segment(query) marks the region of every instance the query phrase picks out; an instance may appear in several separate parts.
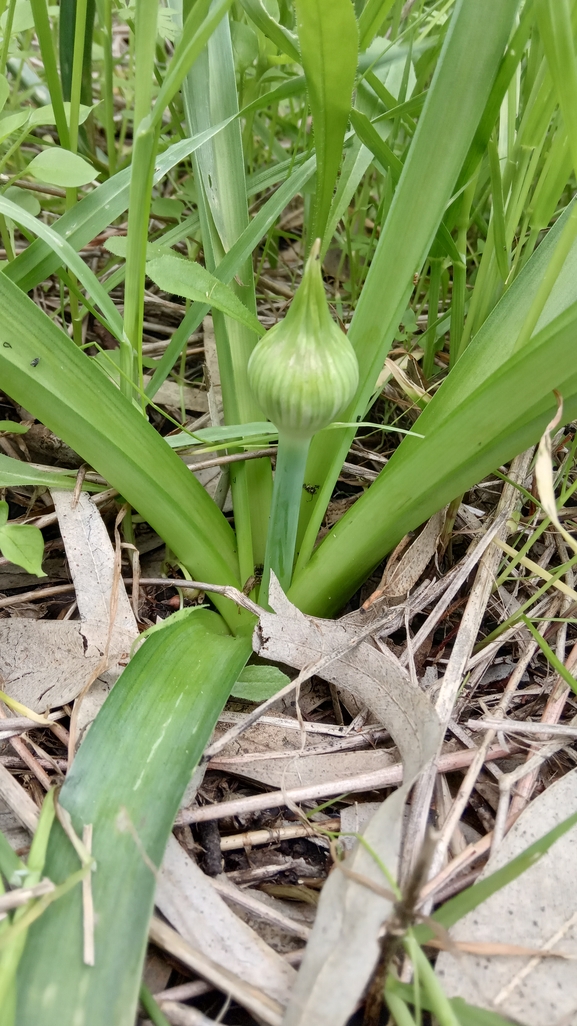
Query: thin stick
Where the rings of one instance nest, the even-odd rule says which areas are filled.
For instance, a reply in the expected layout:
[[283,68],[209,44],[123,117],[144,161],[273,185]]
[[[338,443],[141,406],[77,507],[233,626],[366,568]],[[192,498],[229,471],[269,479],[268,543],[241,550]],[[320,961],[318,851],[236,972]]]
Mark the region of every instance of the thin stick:
[[539,740],[549,740],[551,736],[558,737],[577,738],[577,727],[567,725],[551,724],[517,720],[491,718],[493,719],[469,720],[466,725],[473,730],[480,730],[503,731],[507,733],[539,735]]
[[74,585],[71,581],[69,584],[39,588],[35,590],[23,593],[6,598],[0,599],[0,608],[6,608],[26,602],[34,601],[74,591]]
[[[36,758],[21,738],[13,736],[8,741],[15,752],[25,763],[38,780],[44,789],[48,791],[52,785],[51,779],[43,768],[41,767]],[[9,724],[10,719],[0,705],[0,727],[5,722]]]
[[227,851],[253,847],[272,843],[276,844],[283,840],[305,837],[316,836],[319,830],[334,832],[340,830],[340,819],[330,819],[316,823],[310,827],[303,824],[293,824],[270,829],[256,830],[221,837],[220,842],[221,851]]
[[[476,755],[463,780],[448,816],[443,824],[440,836],[437,842],[436,862],[440,863],[446,852],[453,833],[466,808],[471,794],[483,765],[485,755],[496,737],[496,729],[489,728]],[[530,642],[523,656],[519,661],[510,677],[500,701],[497,710],[497,715],[504,715],[528,665],[533,657],[538,646],[536,642]]]
[[39,810],[29,795],[4,765],[0,763],[0,795],[15,815],[19,821],[31,834],[35,833],[38,824]]
[[[325,782],[321,784],[261,794],[212,805],[181,810],[177,816],[175,825],[179,826],[192,823],[220,819],[270,808],[284,807],[288,801],[297,802],[309,801],[361,791],[376,790],[401,784],[403,776],[403,763],[396,763],[391,766],[351,777]],[[477,752],[476,748],[439,756],[436,765],[436,771],[445,773],[457,771],[470,765]],[[499,747],[488,751],[486,761],[510,756],[512,750]]]

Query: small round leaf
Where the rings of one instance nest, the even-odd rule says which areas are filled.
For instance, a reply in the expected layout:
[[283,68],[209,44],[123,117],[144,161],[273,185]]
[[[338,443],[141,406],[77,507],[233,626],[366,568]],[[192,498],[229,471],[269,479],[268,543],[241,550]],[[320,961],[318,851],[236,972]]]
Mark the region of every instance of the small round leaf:
[[28,166],[27,171],[40,181],[65,188],[73,188],[88,184],[96,179],[97,173],[92,166],[80,156],[60,147],[53,146],[45,149],[34,158]]
[[42,562],[44,551],[44,541],[41,531],[32,525],[6,524],[0,528],[0,548],[5,558],[16,565],[23,567],[26,571],[39,577],[47,576],[42,569]]

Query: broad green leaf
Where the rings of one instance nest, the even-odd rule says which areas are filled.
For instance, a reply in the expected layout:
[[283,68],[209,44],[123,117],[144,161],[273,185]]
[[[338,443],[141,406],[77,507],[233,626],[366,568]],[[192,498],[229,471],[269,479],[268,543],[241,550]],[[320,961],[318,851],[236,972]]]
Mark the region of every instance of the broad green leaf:
[[289,683],[289,677],[276,666],[254,665],[248,665],[242,671],[232,689],[231,696],[253,702],[262,702],[270,698]]
[[[76,485],[76,476],[73,471],[53,469],[41,470],[25,462],[0,454],[0,488],[19,487],[25,486],[51,488],[58,488],[66,490],[73,490]],[[83,481],[83,488],[90,491],[100,491],[102,486],[89,482]]]
[[[131,653],[131,659],[136,650],[147,638],[161,630],[165,630],[186,619],[199,610],[206,607],[197,605],[185,607],[173,613],[165,619],[158,622],[140,633],[133,643]],[[167,586],[178,587],[178,580],[173,580],[167,579]]]
[[172,254],[165,254],[147,263],[147,275],[163,290],[215,308],[258,334],[262,336],[265,330],[258,320],[231,289],[196,261],[185,260]]
[[49,184],[66,188],[80,187],[94,181],[98,173],[86,160],[78,155],[59,147],[54,146],[45,149],[32,160],[26,170],[38,180]]
[[[79,1020],[86,1026],[133,1026],[155,887],[154,867],[159,866],[181,797],[233,684],[251,650],[250,640],[230,637],[219,617],[205,609],[147,639],[118,681],[79,749],[58,801],[70,813],[77,835],[86,823],[93,823],[93,853],[97,868],[91,879],[95,909],[95,967],[83,965],[80,929],[82,901],[78,887],[52,905],[31,928],[18,975],[17,1026],[33,1023],[56,1026]],[[57,884],[78,868],[78,860],[58,823],[53,826],[45,871]]]
[[[38,126],[56,125],[57,122],[52,103],[40,107],[33,110],[30,116],[30,124],[35,127]],[[79,110],[78,123],[83,124],[98,104],[90,105],[80,104]],[[65,101],[63,105],[67,123],[70,124],[70,101]]]
[[[360,383],[356,398],[341,419],[352,422],[364,417],[378,377],[408,301],[414,273],[420,269],[430,249],[493,86],[516,14],[519,0],[489,0],[482,7],[464,0],[457,0],[451,15],[445,40],[418,124],[349,330],[359,361]],[[347,431],[313,439],[307,471],[307,480],[325,482],[315,501],[301,508],[302,527],[307,529],[302,558],[303,564],[312,552],[324,513],[353,436]]]
[[[142,415],[52,321],[4,275],[0,275],[0,302],[3,312],[0,322],[0,373],[3,389],[71,446],[91,466],[116,488],[159,533],[195,579],[234,584],[239,583],[234,535],[225,518],[200,484]],[[235,628],[241,629],[251,619],[227,601],[222,602],[216,601]]]
[[[539,439],[555,408],[553,389],[559,389],[565,401],[565,415],[570,421],[577,411],[577,326],[577,301],[537,334],[520,352],[512,354],[475,386],[446,415],[441,388],[418,420],[424,439],[406,437],[375,482],[322,542],[307,565],[295,578],[288,596],[306,612],[326,611],[325,596],[330,586],[332,610],[336,610],[403,535],[423,522],[437,510]],[[441,412],[438,421],[428,413],[433,407]],[[468,349],[455,369],[466,360]]]
[[0,527],[0,549],[5,558],[16,565],[23,567],[26,571],[39,577],[47,576],[42,569],[42,561],[44,553],[44,541],[41,531],[32,525],[16,524],[6,524]]
[[297,64],[301,61],[298,47],[298,41],[294,34],[287,29],[272,17],[261,0],[241,0],[241,5],[255,25],[276,45],[280,52],[289,55]]
[[23,189],[17,186],[10,186],[3,192],[4,197],[17,205],[34,217],[40,213],[41,207],[37,194],[27,189]]
[[350,111],[358,57],[358,36],[356,18],[351,0],[295,0],[299,45],[313,121],[317,168],[315,207],[311,229],[311,240],[323,236],[330,208],[343,149],[343,142]]
[[259,56],[259,44],[257,35],[251,26],[241,22],[231,22],[231,34],[235,59],[235,63],[239,71],[243,73],[256,62]]
[[[31,6],[29,0],[16,0],[14,16],[12,24],[12,36],[16,35],[34,28],[34,21]],[[4,30],[6,23],[8,13],[5,9],[0,21],[0,29]]]
[[0,421],[0,432],[12,434],[25,434],[29,429],[30,425],[7,420],[5,421]]
[[25,125],[28,121],[30,117],[30,110],[22,110],[13,114],[9,114],[4,117],[0,118],[0,143],[7,139],[13,133]]

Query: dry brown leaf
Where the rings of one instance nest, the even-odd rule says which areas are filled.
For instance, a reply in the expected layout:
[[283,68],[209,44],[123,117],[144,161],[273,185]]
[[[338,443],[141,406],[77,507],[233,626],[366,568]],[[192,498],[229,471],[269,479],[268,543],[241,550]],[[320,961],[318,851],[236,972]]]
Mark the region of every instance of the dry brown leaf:
[[[451,929],[451,938],[457,941],[524,946],[538,949],[548,946],[551,952],[577,957],[577,878],[575,872],[577,856],[577,827],[572,828],[559,839],[539,861],[465,917]],[[442,953],[437,960],[436,968],[444,988],[451,997],[460,996],[470,1003],[493,1010],[529,1026],[542,1026],[546,1023],[574,1023],[577,1006],[577,974],[571,961],[554,958],[503,957],[462,954],[456,960],[448,953]],[[557,825],[577,808],[577,770],[572,770],[549,787],[528,806],[508,833],[480,879],[500,868]]]
[[403,539],[388,561],[379,586],[364,604],[363,609],[368,609],[377,599],[386,599],[392,604],[399,603],[421,579],[426,568],[436,552],[438,538],[443,526],[446,510],[441,510],[430,519],[415,540],[407,547],[407,538]]
[[[111,683],[120,673],[119,660],[127,656],[138,630],[122,579],[115,580],[115,556],[106,528],[97,507],[86,493],[81,493],[75,507],[72,493],[54,490],[52,494],[75,588],[80,620],[58,621],[32,621],[20,618],[10,618],[0,621],[0,673],[6,693],[38,713],[70,702],[77,696],[108,653],[108,669],[105,678]],[[116,589],[114,625],[110,623],[113,585]]]
[[[409,676],[392,653],[375,649],[368,641],[362,641],[325,667],[320,674],[335,685],[346,687],[389,731],[399,750],[404,766],[404,784],[382,804],[363,831],[364,845],[357,844],[345,864],[350,870],[382,887],[388,883],[368,848],[375,852],[393,877],[396,873],[402,826],[402,812],[408,789],[436,752],[441,736],[437,717],[425,694],[412,685]],[[303,1026],[307,1024],[339,1026],[348,1020],[364,990],[379,956],[378,931],[391,911],[391,902],[341,872],[332,872],[323,889],[316,920],[286,1015],[283,1026]],[[303,669],[329,653],[341,650],[354,636],[355,628],[342,622],[320,620],[305,616],[289,602],[275,579],[271,584],[269,601],[276,614],[262,614],[254,636],[254,648],[261,656]]]

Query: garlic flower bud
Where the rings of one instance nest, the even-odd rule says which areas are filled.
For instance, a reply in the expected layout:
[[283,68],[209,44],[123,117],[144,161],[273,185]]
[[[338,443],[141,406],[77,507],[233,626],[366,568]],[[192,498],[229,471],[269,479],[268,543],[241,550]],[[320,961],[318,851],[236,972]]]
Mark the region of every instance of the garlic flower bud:
[[249,383],[262,410],[283,435],[308,438],[329,425],[346,407],[354,395],[358,384],[358,366],[356,356],[349,340],[332,319],[326,299],[321,273],[319,256],[320,240],[316,240],[311,250],[302,280],[286,317],[266,333],[253,350],[248,366]]

